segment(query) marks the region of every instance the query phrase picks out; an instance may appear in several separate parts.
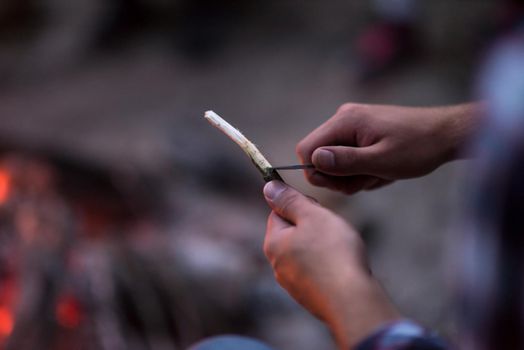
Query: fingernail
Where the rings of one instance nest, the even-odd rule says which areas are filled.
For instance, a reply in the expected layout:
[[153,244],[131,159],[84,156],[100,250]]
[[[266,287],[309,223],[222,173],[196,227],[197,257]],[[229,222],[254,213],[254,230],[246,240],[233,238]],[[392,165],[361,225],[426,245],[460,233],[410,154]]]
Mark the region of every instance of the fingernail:
[[322,168],[327,169],[334,168],[335,166],[335,158],[334,153],[328,150],[322,149],[321,149],[315,152],[315,162],[318,167],[322,169]]
[[280,181],[271,181],[264,186],[263,192],[266,198],[270,200],[274,200],[275,199],[286,189],[286,185]]

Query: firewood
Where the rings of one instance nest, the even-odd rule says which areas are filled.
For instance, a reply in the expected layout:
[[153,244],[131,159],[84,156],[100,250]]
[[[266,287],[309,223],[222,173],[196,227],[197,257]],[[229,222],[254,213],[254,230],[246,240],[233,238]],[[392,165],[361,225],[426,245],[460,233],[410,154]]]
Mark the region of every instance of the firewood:
[[205,117],[209,122],[220,130],[241,147],[242,150],[249,156],[253,163],[261,173],[265,181],[268,182],[274,180],[284,181],[278,173],[264,156],[252,142],[244,136],[241,132],[226,121],[213,111],[205,111]]

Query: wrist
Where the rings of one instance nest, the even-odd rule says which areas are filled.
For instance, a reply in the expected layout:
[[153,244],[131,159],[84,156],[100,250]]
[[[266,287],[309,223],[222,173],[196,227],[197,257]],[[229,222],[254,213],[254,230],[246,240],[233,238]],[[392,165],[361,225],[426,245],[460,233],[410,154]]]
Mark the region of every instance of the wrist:
[[348,286],[345,290],[346,293],[341,297],[338,305],[334,305],[334,309],[333,316],[326,320],[338,344],[341,349],[350,349],[375,331],[381,325],[401,319],[402,317],[390,300],[380,283],[370,275],[362,273],[354,276],[348,280]]
[[443,107],[443,111],[440,112],[441,116],[438,131],[439,136],[437,139],[444,145],[443,156],[443,163],[463,158],[469,157],[464,151],[468,142],[478,129],[484,107],[484,103],[478,103],[473,103],[447,107]]

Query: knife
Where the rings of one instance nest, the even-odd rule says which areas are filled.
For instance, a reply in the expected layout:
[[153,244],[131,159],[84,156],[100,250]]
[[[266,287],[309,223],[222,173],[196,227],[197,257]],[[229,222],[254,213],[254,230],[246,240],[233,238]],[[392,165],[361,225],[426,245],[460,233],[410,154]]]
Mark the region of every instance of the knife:
[[312,164],[302,164],[300,165],[293,165],[281,166],[273,167],[270,169],[277,170],[292,170],[309,169],[313,169],[316,167]]

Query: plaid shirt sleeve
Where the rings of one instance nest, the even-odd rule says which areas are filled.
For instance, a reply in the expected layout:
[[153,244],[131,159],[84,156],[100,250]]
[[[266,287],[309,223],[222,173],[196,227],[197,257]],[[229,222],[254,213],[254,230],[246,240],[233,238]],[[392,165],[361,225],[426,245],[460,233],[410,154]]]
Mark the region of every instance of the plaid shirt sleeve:
[[354,350],[446,350],[448,348],[443,340],[414,322],[407,320],[402,320],[385,326],[379,329],[356,346]]

